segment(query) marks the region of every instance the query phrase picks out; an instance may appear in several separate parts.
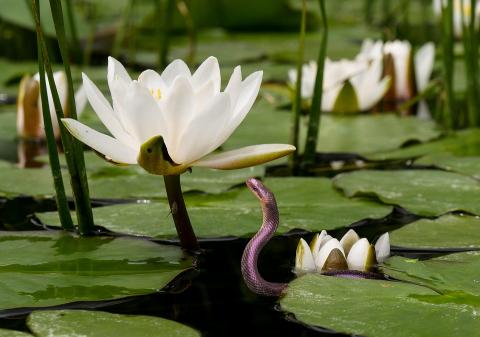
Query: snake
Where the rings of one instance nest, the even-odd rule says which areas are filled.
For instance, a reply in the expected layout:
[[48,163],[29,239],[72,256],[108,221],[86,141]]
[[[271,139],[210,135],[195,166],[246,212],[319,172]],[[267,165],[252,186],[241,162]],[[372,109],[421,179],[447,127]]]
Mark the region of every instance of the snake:
[[[269,296],[281,296],[287,288],[288,283],[276,283],[265,280],[261,275],[258,269],[258,258],[261,251],[274,235],[279,225],[279,212],[274,194],[260,181],[254,178],[249,178],[246,182],[247,186],[254,195],[259,199],[263,216],[263,221],[259,230],[248,243],[244,250],[241,261],[241,270],[243,278],[248,288],[253,292],[260,295]],[[385,277],[376,273],[351,270],[335,270],[321,273],[324,275],[346,278],[357,279],[382,279]]]

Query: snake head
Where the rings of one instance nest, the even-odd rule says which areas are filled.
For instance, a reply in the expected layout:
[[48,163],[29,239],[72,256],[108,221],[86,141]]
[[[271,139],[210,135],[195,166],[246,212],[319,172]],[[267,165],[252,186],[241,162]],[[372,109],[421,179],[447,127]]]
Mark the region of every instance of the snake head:
[[247,187],[251,190],[254,195],[261,201],[265,201],[273,198],[273,194],[261,181],[254,178],[249,178],[246,182]]

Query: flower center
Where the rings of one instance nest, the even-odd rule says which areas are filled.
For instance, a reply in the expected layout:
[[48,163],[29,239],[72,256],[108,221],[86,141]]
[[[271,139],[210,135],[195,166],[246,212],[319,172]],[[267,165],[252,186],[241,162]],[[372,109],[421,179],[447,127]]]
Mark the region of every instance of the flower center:
[[160,100],[162,95],[161,96],[161,92],[159,88],[154,89],[152,88],[148,90],[150,91],[150,93],[156,100]]

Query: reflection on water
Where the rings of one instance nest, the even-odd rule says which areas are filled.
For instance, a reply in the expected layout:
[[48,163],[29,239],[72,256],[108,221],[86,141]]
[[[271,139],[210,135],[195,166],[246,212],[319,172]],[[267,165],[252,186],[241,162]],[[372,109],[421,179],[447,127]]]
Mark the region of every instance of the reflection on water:
[[19,167],[24,168],[38,168],[44,166],[46,162],[37,161],[37,157],[46,153],[46,147],[44,141],[32,140],[19,140],[17,144],[17,163]]

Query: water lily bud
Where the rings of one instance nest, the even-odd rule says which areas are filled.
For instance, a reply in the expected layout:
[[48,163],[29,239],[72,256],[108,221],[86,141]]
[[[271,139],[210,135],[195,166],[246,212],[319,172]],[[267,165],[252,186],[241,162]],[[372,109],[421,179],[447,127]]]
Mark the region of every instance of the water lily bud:
[[347,257],[348,268],[351,270],[368,271],[376,264],[375,249],[368,241],[366,238],[362,238],[355,243],[351,248],[349,253]]
[[383,263],[390,255],[390,248],[389,233],[387,232],[380,236],[375,245],[375,247],[376,259],[378,263]]
[[302,274],[310,272],[314,272],[316,269],[314,259],[309,246],[304,239],[300,239],[298,245],[297,245],[295,265],[295,272],[298,274]]
[[319,252],[315,260],[315,263],[317,271],[319,271],[323,270],[325,263],[329,256],[332,250],[337,249],[345,256],[343,249],[338,240],[334,238],[333,238],[328,241],[321,247]]
[[44,136],[44,131],[42,127],[42,114],[38,104],[40,94],[38,81],[27,75],[26,75],[21,79],[17,102],[17,135],[23,139],[42,139]]
[[342,246],[347,257],[349,253],[351,248],[360,238],[356,232],[352,229],[351,229],[341,238],[340,243]]

